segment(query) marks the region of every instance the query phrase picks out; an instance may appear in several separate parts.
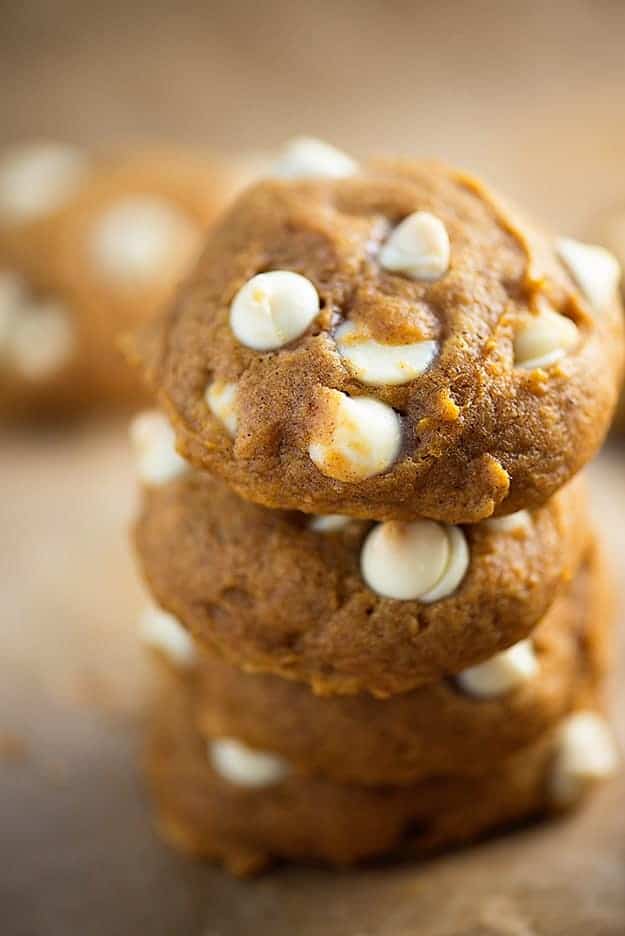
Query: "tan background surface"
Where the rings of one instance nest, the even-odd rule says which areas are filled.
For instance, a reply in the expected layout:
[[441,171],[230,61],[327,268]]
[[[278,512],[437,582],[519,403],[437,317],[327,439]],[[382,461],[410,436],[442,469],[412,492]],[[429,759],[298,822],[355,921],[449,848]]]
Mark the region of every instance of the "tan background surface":
[[7,140],[50,135],[90,144],[165,138],[208,145],[225,152],[272,148],[294,133],[316,134],[361,153],[379,151],[441,157],[481,172],[546,217],[573,231],[616,197],[625,203],[625,5],[619,0],[426,0],[281,0],[212,2],[208,0],[20,0],[3,0],[0,36],[0,135]]
[[[184,863],[153,838],[134,761],[147,675],[132,627],[141,599],[122,534],[135,496],[122,426],[0,434],[0,931],[10,936],[127,935],[235,936],[254,931],[288,936],[324,933],[346,936],[561,936],[620,936],[625,930],[625,821],[623,781],[605,790],[583,814],[564,824],[537,829],[429,864],[334,875],[320,871],[284,869],[257,882],[241,884],[217,871]],[[506,2],[377,3],[372,0],[302,3],[141,3],[30,0],[0,6],[0,142],[49,135],[94,144],[170,137],[231,152],[271,148],[293,132],[316,133],[361,153],[371,150],[436,155],[478,170],[563,230],[582,233],[606,207],[625,201],[625,3],[607,0],[515,4]],[[597,514],[625,586],[623,514],[625,452],[614,446],[593,470]]]
[[[0,488],[0,589],[2,613],[0,645],[0,932],[9,936],[238,936],[255,932],[277,936],[466,936],[620,936],[625,930],[625,776],[601,792],[584,812],[566,822],[540,827],[430,863],[339,874],[307,869],[281,869],[254,883],[237,882],[213,868],[190,864],[167,850],[154,837],[136,766],[147,673],[133,626],[142,598],[124,541],[124,529],[133,510],[135,489],[122,426],[78,428],[38,435],[15,433],[1,435]],[[625,493],[625,449],[615,444],[592,469],[596,515],[620,580],[625,584],[625,535],[621,507]],[[621,688],[615,711],[624,711],[625,687]],[[620,739],[625,745],[625,725],[620,721]]]

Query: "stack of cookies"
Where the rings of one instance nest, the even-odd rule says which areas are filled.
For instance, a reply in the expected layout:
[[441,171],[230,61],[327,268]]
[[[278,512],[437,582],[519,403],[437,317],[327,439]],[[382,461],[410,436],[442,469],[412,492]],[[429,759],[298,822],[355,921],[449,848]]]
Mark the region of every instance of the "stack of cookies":
[[623,367],[623,329],[616,263],[604,250],[546,236],[469,175],[437,165],[398,161],[361,164],[315,141],[299,141],[279,163],[279,173],[242,194],[215,230],[169,313],[137,335],[133,349],[160,401],[161,413],[143,414],[132,427],[145,494],[135,533],[140,564],[157,605],[144,618],[144,634],[160,653],[162,689],[152,717],[146,767],[162,832],[174,845],[246,874],[277,858],[345,864],[388,853],[425,854],[524,820],[571,807],[616,767],[616,751],[602,711],[601,688],[609,645],[609,600],[579,470],[597,451],[611,420]]

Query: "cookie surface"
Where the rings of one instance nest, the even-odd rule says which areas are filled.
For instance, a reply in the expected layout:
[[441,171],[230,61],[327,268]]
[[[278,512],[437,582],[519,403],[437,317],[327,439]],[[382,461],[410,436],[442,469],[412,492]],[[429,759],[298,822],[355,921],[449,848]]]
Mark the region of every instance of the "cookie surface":
[[170,301],[176,285],[197,256],[204,233],[234,187],[233,179],[201,155],[183,151],[157,150],[93,157],[73,148],[39,144],[0,154],[0,410],[6,415],[52,413],[100,403],[130,403],[143,398],[144,391],[116,347],[119,334],[144,322]]
[[[194,694],[192,680],[178,680],[171,674],[153,716],[146,758],[147,779],[156,805],[158,829],[171,844],[188,853],[223,863],[236,874],[257,872],[273,858],[344,865],[401,850],[403,854],[422,855],[480,838],[492,831],[548,811],[553,805],[553,773],[557,760],[557,731],[542,737],[531,746],[479,776],[456,778],[436,777],[409,787],[368,787],[335,784],[322,779],[305,778],[295,774],[256,770],[251,784],[249,756],[245,754],[247,781],[234,783],[234,772],[225,770],[226,763],[194,728]],[[606,776],[613,767],[607,760],[595,773]]]
[[[383,696],[412,689],[472,666],[526,637],[576,570],[586,547],[588,532],[582,479],[575,481],[538,510],[462,528],[433,524],[379,524],[269,510],[241,500],[223,483],[200,473],[190,473],[145,489],[144,507],[134,534],[141,567],[156,601],[185,625],[199,641],[248,671],[263,671],[310,683],[318,693],[351,693],[364,691]],[[417,581],[421,598],[406,598]],[[390,564],[396,575],[386,575]]]
[[[625,210],[621,205],[620,209],[613,210],[605,213],[597,219],[590,233],[598,242],[602,244],[615,256],[619,263],[622,272],[625,268]],[[625,388],[621,387],[621,394],[612,427],[620,433],[625,433]],[[625,301],[625,279],[621,272],[620,287],[622,296]]]
[[591,695],[604,673],[611,621],[595,557],[585,565],[531,635],[528,650],[534,665],[514,668],[514,657],[481,665],[480,672],[488,674],[486,667],[500,667],[500,684],[492,685],[473,681],[451,679],[381,701],[365,695],[318,698],[306,686],[271,676],[245,674],[207,653],[197,663],[199,731],[209,737],[234,737],[254,749],[270,751],[286,759],[294,768],[307,774],[319,774],[339,783],[376,784],[412,784],[435,774],[477,775],[521,748],[532,743],[570,711],[586,684]]
[[[592,266],[589,289],[584,253],[564,254],[560,242],[540,233],[467,175],[434,164],[374,163],[342,179],[264,181],[240,197],[211,235],[198,266],[166,317],[137,341],[138,354],[175,427],[183,453],[194,463],[225,478],[242,496],[269,506],[387,520],[423,517],[453,523],[469,522],[542,504],[595,454],[606,432],[617,397],[623,358],[622,314],[613,267]],[[211,398],[227,391],[235,418],[225,423]]]

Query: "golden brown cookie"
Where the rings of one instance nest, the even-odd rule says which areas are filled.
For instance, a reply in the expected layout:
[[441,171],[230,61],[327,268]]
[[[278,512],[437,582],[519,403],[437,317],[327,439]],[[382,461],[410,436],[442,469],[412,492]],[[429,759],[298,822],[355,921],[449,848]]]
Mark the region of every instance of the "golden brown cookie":
[[270,751],[284,758],[301,773],[322,775],[336,782],[372,785],[416,783],[434,774],[475,775],[536,740],[571,710],[586,683],[590,695],[595,691],[604,671],[611,622],[600,575],[593,557],[550,610],[529,638],[455,679],[450,679],[381,701],[365,695],[319,698],[303,685],[272,676],[244,674],[209,653],[198,658],[198,730],[210,738],[235,738],[254,749]]
[[577,479],[538,510],[459,529],[431,522],[372,524],[363,521],[274,511],[241,500],[223,483],[201,473],[189,473],[146,487],[144,507],[136,526],[135,539],[141,567],[158,604],[178,618],[202,643],[248,671],[263,671],[310,683],[317,693],[352,693],[366,690],[379,697],[406,691],[477,664],[527,636],[579,565],[589,535],[582,479]]
[[194,680],[177,679],[171,670],[153,717],[146,758],[147,779],[156,804],[158,829],[172,845],[193,855],[221,862],[235,874],[254,873],[274,858],[345,865],[401,850],[404,854],[423,855],[472,840],[535,815],[573,806],[595,782],[612,774],[617,763],[612,739],[603,720],[590,709],[568,716],[557,728],[514,756],[473,777],[434,777],[410,787],[370,787],[334,784],[321,778],[306,778],[291,772],[279,761],[221,741],[208,742],[194,729]]
[[38,144],[11,149],[0,156],[0,410],[4,415],[52,413],[86,405],[135,402],[141,396],[140,385],[115,346],[119,333],[146,321],[170,300],[175,286],[197,254],[206,229],[233,190],[235,180],[199,153],[157,149],[123,153],[109,157],[92,157],[75,148],[56,144]]
[[462,524],[543,504],[596,453],[608,427],[617,397],[623,362],[623,325],[614,258],[586,254],[590,248],[545,236],[467,174],[436,165],[405,162],[380,162],[341,172],[343,178],[268,180],[246,190],[210,235],[202,258],[166,317],[137,340],[137,353],[176,429],[182,453],[195,464],[223,477],[242,496],[268,506],[387,520],[423,517]]
[[[621,205],[597,219],[591,233],[601,243],[615,256],[621,268],[621,277],[620,281],[621,293],[625,298],[625,280],[622,274],[625,264],[625,206]],[[612,427],[621,433],[625,433],[625,393],[622,391]]]

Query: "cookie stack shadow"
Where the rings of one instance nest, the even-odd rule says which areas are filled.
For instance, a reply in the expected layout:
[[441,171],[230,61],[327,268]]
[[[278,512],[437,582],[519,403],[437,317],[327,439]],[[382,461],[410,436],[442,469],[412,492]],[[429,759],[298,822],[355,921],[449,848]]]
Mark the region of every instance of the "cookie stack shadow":
[[[144,498],[134,533],[140,565],[154,601],[142,619],[142,632],[157,659],[158,686],[144,761],[161,833],[174,846],[247,875],[277,858],[344,865],[388,855],[421,856],[575,806],[616,768],[617,754],[604,712],[602,688],[610,652],[612,603],[579,469],[599,448],[616,398],[622,362],[621,314],[592,308],[614,269],[595,249],[520,234],[479,184],[449,170],[418,166],[360,168],[345,156],[303,148],[292,160],[321,159],[320,180],[263,182],[241,196],[218,228],[171,315],[137,338],[135,350],[163,409],[138,416],[131,431]],[[405,342],[410,302],[435,308],[447,323],[409,344],[410,387],[435,381],[404,396],[387,350]],[[300,317],[279,344],[254,329],[254,305],[263,289],[273,315]],[[464,327],[449,303],[467,306],[467,291],[478,277],[484,319],[477,328]],[[460,353],[473,360],[471,342],[494,358],[477,371],[458,363]],[[318,302],[314,327],[305,316],[308,292],[284,273],[311,283]],[[508,321],[493,313],[503,281],[511,296]],[[569,412],[594,380],[583,419]],[[369,329],[359,357],[355,321]],[[352,259],[365,243],[370,268]],[[481,274],[479,251],[490,251],[488,273]],[[588,343],[595,349],[576,369],[576,357]],[[387,342],[373,319],[388,316]],[[545,264],[543,277],[526,272],[538,260]],[[368,413],[343,408],[368,399]],[[618,306],[614,281],[608,303]]]

